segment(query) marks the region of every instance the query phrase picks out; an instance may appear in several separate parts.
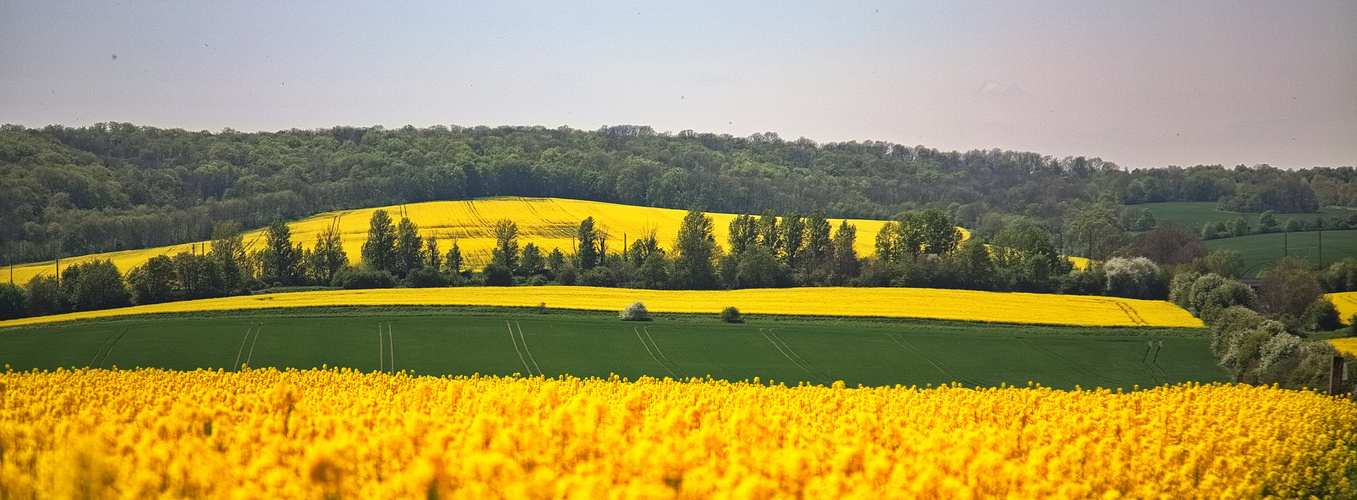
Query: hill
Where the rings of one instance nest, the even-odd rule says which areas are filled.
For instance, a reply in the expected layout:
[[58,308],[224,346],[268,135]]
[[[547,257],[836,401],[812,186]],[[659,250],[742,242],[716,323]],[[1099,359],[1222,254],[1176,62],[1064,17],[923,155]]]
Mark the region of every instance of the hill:
[[[606,231],[610,253],[624,249],[623,237],[633,241],[654,230],[663,246],[670,248],[686,211],[679,210],[632,206],[608,203],[547,198],[493,198],[461,201],[442,201],[331,212],[321,214],[288,224],[293,242],[312,246],[320,233],[332,224],[338,224],[343,236],[343,245],[351,262],[358,262],[366,239],[372,212],[385,209],[396,219],[406,215],[420,227],[421,237],[437,237],[445,251],[456,241],[466,261],[465,267],[478,269],[490,260],[490,251],[494,244],[493,225],[497,220],[507,218],[514,221],[520,230],[519,246],[532,243],[547,252],[556,247],[568,254],[572,253],[577,227],[587,217],[593,217],[600,228]],[[157,255],[172,255],[183,252],[205,253],[210,247],[210,241],[200,241],[163,247],[86,255],[61,259],[61,267],[101,259],[111,259],[123,273]],[[850,219],[849,223],[857,226],[858,235],[854,246],[859,255],[868,255],[874,252],[874,236],[887,221]],[[55,262],[50,261],[13,266],[13,281],[18,284],[26,283],[34,276],[47,274],[55,271]],[[737,215],[712,213],[716,240],[720,243],[726,242],[729,223]],[[263,229],[245,234],[246,246],[256,248],[262,247]],[[830,227],[836,227],[843,219],[833,219]]]

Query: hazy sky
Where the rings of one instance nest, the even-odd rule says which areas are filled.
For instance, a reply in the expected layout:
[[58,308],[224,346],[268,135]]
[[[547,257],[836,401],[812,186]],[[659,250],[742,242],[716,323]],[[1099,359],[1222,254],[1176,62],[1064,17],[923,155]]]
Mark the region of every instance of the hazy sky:
[[649,125],[660,131],[692,130],[745,136],[770,130],[789,140],[804,137],[819,141],[879,140],[951,150],[1000,148],[1049,154],[1097,156],[1132,168],[1170,165],[1264,163],[1285,167],[1357,165],[1357,2],[1264,1],[1066,2],[639,2],[615,3],[558,2],[414,3],[165,1],[85,2],[0,0],[0,124],[85,126],[105,120],[197,130],[271,130],[349,125],[564,125],[586,129],[619,124]]

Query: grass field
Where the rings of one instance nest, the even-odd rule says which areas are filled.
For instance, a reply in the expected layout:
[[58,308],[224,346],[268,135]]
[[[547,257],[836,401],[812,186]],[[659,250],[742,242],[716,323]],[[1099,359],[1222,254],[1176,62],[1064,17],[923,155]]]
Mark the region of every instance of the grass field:
[[1151,386],[1189,381],[1224,381],[1201,329],[1108,328],[1001,325],[939,321],[855,321],[762,319],[743,324],[723,324],[713,316],[662,316],[651,322],[623,322],[608,314],[572,312],[539,315],[508,309],[460,313],[422,309],[347,308],[332,314],[309,314],[299,310],[135,317],[0,329],[0,362],[17,371],[66,367],[153,367],[187,370],[203,367],[233,370],[248,359],[251,367],[350,367],[365,371],[394,368],[428,375],[515,374],[592,376],[713,377],[719,379],[825,384],[840,380],[852,386],[919,385],[960,382],[969,386],[1025,385],[1030,381],[1057,388]]
[[[1259,214],[1219,211],[1215,202],[1166,202],[1132,205],[1128,207],[1135,209],[1149,209],[1154,215],[1157,222],[1173,221],[1179,225],[1198,229],[1205,223],[1218,221],[1227,222],[1243,216],[1253,227],[1257,226]],[[1347,217],[1353,214],[1353,211],[1329,208],[1325,208],[1316,213],[1290,214],[1276,214],[1279,224],[1285,224],[1287,219],[1310,220],[1320,217],[1330,217],[1334,216]]]
[[1329,264],[1347,257],[1357,257],[1357,230],[1326,230],[1321,233],[1316,231],[1289,233],[1274,233],[1210,240],[1204,242],[1209,250],[1237,250],[1243,254],[1246,266],[1245,277],[1252,277],[1272,267],[1285,256],[1302,259],[1312,266],[1320,266],[1320,237],[1323,244],[1322,253],[1323,263]]

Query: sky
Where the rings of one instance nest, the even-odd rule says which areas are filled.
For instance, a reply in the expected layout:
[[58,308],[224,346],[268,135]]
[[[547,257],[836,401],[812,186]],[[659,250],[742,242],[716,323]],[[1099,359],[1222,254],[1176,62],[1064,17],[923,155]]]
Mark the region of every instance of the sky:
[[688,130],[744,136],[765,132],[823,143],[874,140],[948,150],[997,149],[1100,158],[1131,168],[1196,165],[1357,166],[1357,2],[1220,0],[1121,2],[1058,1],[836,2],[595,2],[93,1],[89,2],[0,0],[0,124],[84,126],[111,121],[194,130],[277,130],[346,126],[517,125],[595,129],[608,125],[648,125],[663,133]]

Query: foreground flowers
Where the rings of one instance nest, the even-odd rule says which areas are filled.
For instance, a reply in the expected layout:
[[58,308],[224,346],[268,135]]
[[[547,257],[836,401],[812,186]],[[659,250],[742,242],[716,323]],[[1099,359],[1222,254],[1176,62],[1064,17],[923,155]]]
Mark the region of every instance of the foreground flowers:
[[715,497],[767,498],[1157,497],[1239,498],[1352,495],[1348,478],[1357,470],[1357,405],[1304,392],[1242,386],[1186,385],[1121,394],[1104,391],[1058,391],[1041,388],[963,389],[787,387],[717,381],[638,381],[523,378],[436,378],[363,374],[346,370],[212,372],[63,370],[0,374],[0,498],[197,496],[208,497],[486,498]]

